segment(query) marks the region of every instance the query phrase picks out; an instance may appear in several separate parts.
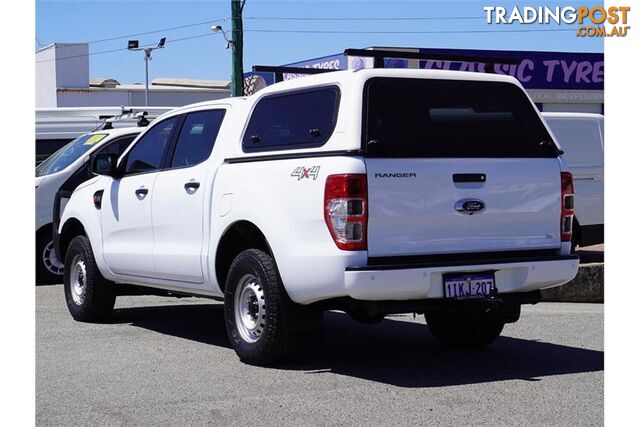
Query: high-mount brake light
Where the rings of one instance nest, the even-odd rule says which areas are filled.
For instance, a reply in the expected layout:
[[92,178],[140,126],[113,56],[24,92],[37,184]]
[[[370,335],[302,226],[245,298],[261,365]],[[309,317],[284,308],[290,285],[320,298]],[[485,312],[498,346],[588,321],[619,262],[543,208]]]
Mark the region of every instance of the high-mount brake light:
[[324,210],[325,221],[333,239],[339,249],[354,251],[367,249],[367,223],[368,219],[367,204],[367,181],[366,174],[340,174],[328,176],[325,185]]
[[574,190],[572,174],[568,172],[561,172],[561,224],[560,222],[561,241],[565,242],[566,241],[570,242],[572,239],[572,228],[574,213]]

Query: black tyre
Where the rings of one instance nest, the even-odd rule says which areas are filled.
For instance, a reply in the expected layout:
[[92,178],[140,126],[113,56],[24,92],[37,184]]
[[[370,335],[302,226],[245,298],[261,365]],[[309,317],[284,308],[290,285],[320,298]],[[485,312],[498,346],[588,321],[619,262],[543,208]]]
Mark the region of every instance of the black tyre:
[[35,255],[36,267],[36,283],[43,284],[58,283],[62,283],[63,279],[63,272],[64,266],[63,262],[59,260],[55,252],[51,230],[50,229],[39,232],[36,238],[36,251]]
[[296,304],[290,300],[283,286],[274,261],[271,256],[260,250],[250,249],[242,252],[237,256],[230,267],[225,286],[225,317],[227,333],[232,346],[243,362],[260,366],[271,365],[285,360],[302,348],[303,344],[317,339],[322,330],[322,312]]
[[346,312],[352,319],[358,322],[366,324],[376,324],[381,322],[385,319],[385,315],[381,314],[376,314],[372,315],[363,310],[351,310]]
[[76,321],[93,322],[105,320],[111,315],[115,302],[116,296],[114,285],[103,277],[97,267],[89,240],[86,236],[75,236],[70,243],[65,257],[64,280],[64,287],[66,302],[70,313]]
[[442,345],[453,348],[479,348],[488,345],[497,339],[502,331],[505,323],[503,320],[475,315],[445,312],[427,313],[425,317],[428,326],[432,334]]
[[580,246],[581,234],[580,226],[574,216],[572,227],[572,233],[571,248],[570,253],[574,254],[575,253],[577,248]]

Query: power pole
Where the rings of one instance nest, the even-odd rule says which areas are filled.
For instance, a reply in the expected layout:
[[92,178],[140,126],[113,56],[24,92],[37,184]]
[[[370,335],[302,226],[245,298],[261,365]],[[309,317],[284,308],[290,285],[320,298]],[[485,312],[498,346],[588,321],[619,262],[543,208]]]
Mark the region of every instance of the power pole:
[[146,49],[144,50],[145,56],[145,106],[149,106],[149,84],[148,67],[148,63],[151,58],[151,49]]
[[231,0],[232,34],[231,38],[232,42],[232,96],[244,96],[243,60],[243,31],[242,12],[246,0]]

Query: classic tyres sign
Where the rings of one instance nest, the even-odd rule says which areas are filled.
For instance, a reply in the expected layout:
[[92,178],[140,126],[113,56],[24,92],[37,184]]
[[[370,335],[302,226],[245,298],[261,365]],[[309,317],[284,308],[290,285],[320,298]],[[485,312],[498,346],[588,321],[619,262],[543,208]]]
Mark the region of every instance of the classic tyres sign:
[[[566,89],[589,90],[604,90],[604,55],[597,53],[538,52],[534,51],[501,51],[479,50],[420,49],[424,53],[446,53],[464,55],[482,55],[496,58],[496,72],[513,76],[521,82],[525,88],[534,89]],[[464,62],[432,61],[420,61],[420,68],[429,69],[441,69],[480,72],[485,72],[485,64]],[[517,65],[499,64],[499,57],[506,57],[519,59],[521,63]]]

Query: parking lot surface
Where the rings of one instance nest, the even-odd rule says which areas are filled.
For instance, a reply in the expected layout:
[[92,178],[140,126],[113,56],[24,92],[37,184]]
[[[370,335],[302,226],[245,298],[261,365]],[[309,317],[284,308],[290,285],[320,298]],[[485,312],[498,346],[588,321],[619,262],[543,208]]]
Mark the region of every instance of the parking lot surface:
[[506,326],[502,336],[491,346],[480,352],[452,352],[442,349],[429,334],[422,316],[393,316],[376,325],[358,324],[342,313],[326,313],[324,342],[305,360],[277,368],[257,368],[241,363],[229,346],[224,327],[222,304],[202,298],[120,297],[112,321],[106,324],[84,324],[73,321],[65,306],[62,285],[36,287],[36,420],[38,425],[295,425],[360,424],[395,425],[424,424],[466,425],[603,425],[603,305],[546,303],[524,307],[520,322]]

